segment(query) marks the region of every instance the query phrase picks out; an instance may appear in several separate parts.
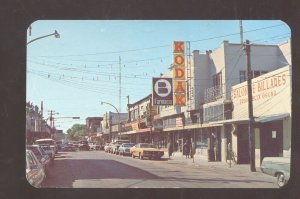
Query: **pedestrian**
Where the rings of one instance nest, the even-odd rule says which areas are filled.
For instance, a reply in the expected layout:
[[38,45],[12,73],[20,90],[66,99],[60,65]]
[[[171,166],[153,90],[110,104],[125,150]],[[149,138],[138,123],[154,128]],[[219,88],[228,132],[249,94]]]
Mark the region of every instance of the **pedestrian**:
[[189,158],[190,150],[190,145],[187,140],[186,140],[183,146],[183,155],[187,156],[186,157],[186,159]]
[[171,142],[169,141],[167,145],[168,152],[169,158],[169,160],[171,155],[172,157],[173,150],[173,146]]
[[195,153],[195,143],[192,138],[191,143],[191,148],[190,153],[190,157],[193,158]]

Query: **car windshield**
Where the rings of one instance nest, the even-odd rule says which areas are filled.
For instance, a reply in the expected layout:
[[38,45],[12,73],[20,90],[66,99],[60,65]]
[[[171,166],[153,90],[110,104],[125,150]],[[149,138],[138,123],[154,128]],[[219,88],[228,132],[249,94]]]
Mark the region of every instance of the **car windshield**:
[[45,150],[50,150],[52,149],[48,146],[42,146],[42,149]]
[[136,144],[130,143],[126,144],[123,144],[123,147],[132,147]]
[[44,144],[55,145],[55,141],[53,140],[38,140],[34,142],[39,145]]
[[155,145],[151,144],[150,144],[144,143],[146,144],[140,144],[140,147],[143,148],[156,148]]
[[41,156],[41,152],[39,151],[37,147],[28,147],[26,148],[30,150],[37,156]]

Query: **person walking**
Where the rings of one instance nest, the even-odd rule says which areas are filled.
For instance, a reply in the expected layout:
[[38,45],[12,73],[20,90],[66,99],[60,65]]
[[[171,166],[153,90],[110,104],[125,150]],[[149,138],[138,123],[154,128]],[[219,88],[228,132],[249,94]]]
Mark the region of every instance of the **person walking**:
[[173,149],[173,144],[169,141],[167,144],[167,146],[169,158],[170,160],[171,155],[172,157]]
[[189,158],[190,152],[190,145],[187,140],[186,140],[183,146],[183,155],[187,156],[186,157],[186,159]]

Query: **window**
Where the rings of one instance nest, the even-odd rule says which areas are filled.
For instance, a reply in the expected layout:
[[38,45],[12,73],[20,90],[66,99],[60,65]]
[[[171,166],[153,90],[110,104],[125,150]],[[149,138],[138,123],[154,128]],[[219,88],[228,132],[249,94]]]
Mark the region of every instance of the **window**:
[[[261,71],[256,70],[252,71],[252,78],[255,78],[267,73],[269,72],[267,71]],[[240,83],[245,82],[243,81],[247,81],[247,75],[245,70],[241,70],[243,71],[240,71]]]
[[213,76],[213,80],[214,86],[218,86],[222,85],[222,72],[220,72],[214,75]]
[[247,80],[246,75],[246,71],[240,71],[240,83],[246,81]]

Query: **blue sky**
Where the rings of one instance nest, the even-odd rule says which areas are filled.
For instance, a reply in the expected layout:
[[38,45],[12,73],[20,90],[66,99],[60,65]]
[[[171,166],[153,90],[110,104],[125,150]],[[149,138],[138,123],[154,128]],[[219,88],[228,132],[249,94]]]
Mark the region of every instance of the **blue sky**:
[[[111,106],[101,105],[101,101],[109,102],[119,108],[119,56],[121,60],[121,112],[126,112],[128,94],[131,103],[135,102],[151,93],[152,77],[158,77],[160,73],[165,73],[172,62],[172,41],[191,41],[191,51],[198,50],[202,52],[218,48],[223,40],[227,40],[231,43],[240,43],[240,33],[239,20],[231,21],[221,20],[217,21],[195,20],[164,20],[160,21],[138,20],[41,20],[31,24],[31,35],[27,31],[27,41],[42,36],[50,34],[57,30],[60,35],[58,39],[53,36],[34,41],[27,46],[27,84],[26,99],[36,105],[40,106],[42,100],[44,104],[44,117],[48,118],[48,111],[53,110],[59,114],[55,123],[58,129],[63,129],[65,133],[74,123],[85,123],[85,117],[102,116],[107,111],[115,111]],[[276,20],[264,21],[265,20],[249,21],[243,21],[244,38],[256,43],[267,44],[278,44],[290,38],[290,29],[284,22]],[[58,117],[72,117],[79,116],[81,120],[63,119]]]

